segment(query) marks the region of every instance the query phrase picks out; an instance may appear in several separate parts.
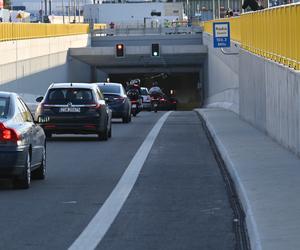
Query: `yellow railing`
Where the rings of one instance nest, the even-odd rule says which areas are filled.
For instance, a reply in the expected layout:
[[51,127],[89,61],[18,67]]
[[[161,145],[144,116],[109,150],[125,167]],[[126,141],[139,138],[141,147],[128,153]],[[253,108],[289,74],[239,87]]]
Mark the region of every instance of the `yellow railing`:
[[39,38],[48,37],[63,36],[81,34],[85,34],[89,33],[89,24],[41,24],[19,23],[0,23],[0,41],[16,40],[25,39]]
[[94,29],[97,30],[102,29],[106,29],[107,27],[107,25],[105,24],[94,24]]
[[[298,70],[300,70],[300,48],[299,44],[300,38],[300,30],[299,26],[300,22],[300,4],[292,4],[290,5],[285,5],[281,7],[272,8],[250,13],[246,13],[237,18],[223,19],[215,21],[223,21],[227,20],[230,21],[231,29],[231,39],[241,43],[241,46],[245,49],[264,57],[275,61]],[[208,33],[212,34],[212,21],[204,23],[204,31]]]

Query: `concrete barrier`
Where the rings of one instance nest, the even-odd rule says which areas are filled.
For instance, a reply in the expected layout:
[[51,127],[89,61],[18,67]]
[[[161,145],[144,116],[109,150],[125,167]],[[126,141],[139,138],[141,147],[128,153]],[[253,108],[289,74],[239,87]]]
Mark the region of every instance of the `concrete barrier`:
[[0,63],[0,91],[11,91],[19,93],[38,95],[44,94],[49,85],[53,82],[81,82],[90,81],[91,74],[89,66],[75,59],[68,56],[68,52],[69,48],[82,47],[90,46],[90,39],[89,35],[73,35],[75,36],[57,37],[36,39],[1,42],[0,45],[0,52],[1,56]]
[[213,49],[213,43],[211,35],[203,32],[203,44],[208,46],[208,55],[205,67],[206,75],[205,73],[204,94],[204,103],[206,107],[221,107],[232,110],[236,113],[239,113],[239,55],[225,55],[218,49]]

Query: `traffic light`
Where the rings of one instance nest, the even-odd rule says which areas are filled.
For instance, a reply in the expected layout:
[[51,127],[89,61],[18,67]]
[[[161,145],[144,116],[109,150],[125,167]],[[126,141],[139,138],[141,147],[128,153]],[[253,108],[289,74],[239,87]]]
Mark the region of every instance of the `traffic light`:
[[116,44],[116,57],[124,57],[125,56],[124,49],[124,44]]
[[159,57],[160,55],[160,53],[159,44],[152,44],[152,49],[151,53],[152,57]]

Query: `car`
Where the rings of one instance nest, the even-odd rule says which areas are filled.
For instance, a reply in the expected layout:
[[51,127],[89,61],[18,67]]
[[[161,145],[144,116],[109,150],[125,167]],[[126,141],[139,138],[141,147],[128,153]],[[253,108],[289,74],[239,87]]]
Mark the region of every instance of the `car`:
[[141,87],[141,91],[142,101],[143,110],[146,110],[151,111],[152,109],[151,101],[151,97],[150,97],[148,89],[145,87]]
[[131,120],[131,102],[127,95],[125,90],[122,84],[120,83],[110,83],[100,82],[102,83],[97,83],[97,85],[103,94],[107,103],[112,111],[112,117],[115,118],[122,118],[123,123],[129,123]]
[[38,97],[35,101],[40,102],[35,113],[35,118],[39,121],[45,132],[47,138],[50,138],[54,134],[97,134],[100,140],[106,140],[111,137],[112,131],[111,119],[112,113],[105,101],[104,97],[95,84],[83,83],[55,83],[50,85],[46,93],[45,97]]
[[0,92],[0,178],[11,178],[15,187],[24,189],[29,188],[32,178],[39,179],[45,179],[46,171],[46,143],[45,134],[42,128],[38,125],[36,123],[29,109],[25,103],[17,94],[8,92]]

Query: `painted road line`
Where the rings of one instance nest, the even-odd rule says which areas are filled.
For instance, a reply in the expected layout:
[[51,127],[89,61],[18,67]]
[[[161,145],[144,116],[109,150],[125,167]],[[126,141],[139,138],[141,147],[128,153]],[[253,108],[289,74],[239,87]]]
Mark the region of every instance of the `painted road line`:
[[161,128],[171,112],[167,112],[161,117],[149,133],[144,141],[133,158],[116,186],[101,208],[99,210],[87,226],[79,236],[69,248],[69,250],[79,250],[83,249],[86,250],[95,249],[102,239],[108,230],[118,214],[126,200],[134,185],[142,168],[144,163]]

